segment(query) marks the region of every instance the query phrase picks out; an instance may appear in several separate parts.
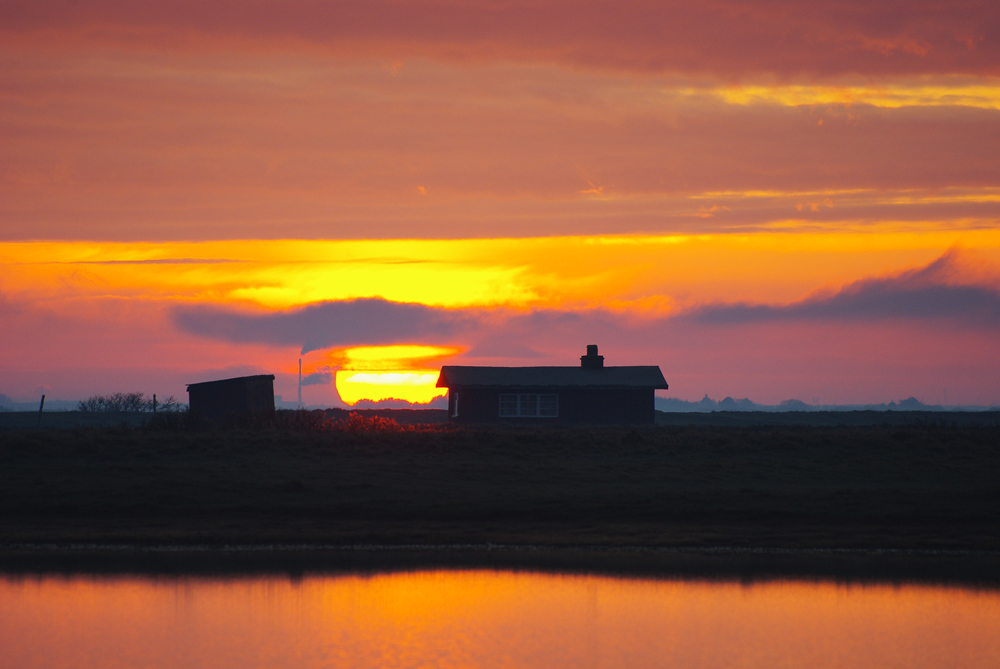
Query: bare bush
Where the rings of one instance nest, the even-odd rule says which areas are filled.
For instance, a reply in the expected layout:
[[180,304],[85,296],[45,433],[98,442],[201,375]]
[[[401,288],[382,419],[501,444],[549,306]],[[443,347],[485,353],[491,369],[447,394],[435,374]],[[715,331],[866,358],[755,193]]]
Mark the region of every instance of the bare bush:
[[178,400],[172,395],[170,395],[156,403],[154,410],[158,412],[164,412],[168,413],[175,412],[179,412],[184,410],[184,408]]
[[163,400],[154,402],[152,397],[147,398],[143,392],[135,392],[123,393],[119,392],[107,395],[95,395],[78,403],[78,410],[87,413],[114,413],[129,412],[133,413],[154,412],[176,412],[183,409],[174,396],[169,396]]

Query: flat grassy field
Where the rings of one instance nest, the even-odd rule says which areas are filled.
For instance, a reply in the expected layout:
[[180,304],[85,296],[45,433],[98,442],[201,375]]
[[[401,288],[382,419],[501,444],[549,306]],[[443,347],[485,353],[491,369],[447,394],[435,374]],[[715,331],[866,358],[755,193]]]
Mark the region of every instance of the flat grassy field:
[[1000,426],[922,425],[885,426],[671,427],[587,429],[442,429],[384,432],[300,430],[157,430],[129,427],[7,431],[0,434],[0,544],[257,545],[425,545],[496,544],[553,547],[724,547],[1000,550]]

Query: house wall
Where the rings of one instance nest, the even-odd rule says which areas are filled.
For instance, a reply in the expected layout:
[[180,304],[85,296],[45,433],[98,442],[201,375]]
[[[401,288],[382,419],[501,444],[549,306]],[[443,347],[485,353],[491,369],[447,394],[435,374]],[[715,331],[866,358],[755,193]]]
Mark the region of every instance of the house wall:
[[190,385],[188,389],[191,415],[210,420],[221,420],[237,417],[253,417],[273,418],[275,411],[273,388],[273,378],[236,379]]
[[[529,425],[582,424],[652,424],[654,420],[654,392],[653,388],[623,389],[552,388],[473,388],[457,386],[449,389],[449,420],[458,423],[507,423]],[[505,393],[556,394],[559,399],[559,417],[500,417],[499,412],[500,395]],[[458,416],[454,415],[456,399],[458,403]]]

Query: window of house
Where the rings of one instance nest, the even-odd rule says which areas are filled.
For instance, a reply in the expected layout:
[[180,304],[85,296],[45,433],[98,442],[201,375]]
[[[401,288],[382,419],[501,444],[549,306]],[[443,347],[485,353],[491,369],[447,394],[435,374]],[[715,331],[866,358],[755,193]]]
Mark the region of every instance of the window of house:
[[518,416],[518,396],[513,394],[500,394],[500,410],[499,414],[501,417]]
[[459,393],[455,392],[453,395],[453,403],[451,415],[453,417],[458,417],[459,403]]
[[558,396],[554,394],[501,394],[499,404],[499,416],[504,417],[558,417]]

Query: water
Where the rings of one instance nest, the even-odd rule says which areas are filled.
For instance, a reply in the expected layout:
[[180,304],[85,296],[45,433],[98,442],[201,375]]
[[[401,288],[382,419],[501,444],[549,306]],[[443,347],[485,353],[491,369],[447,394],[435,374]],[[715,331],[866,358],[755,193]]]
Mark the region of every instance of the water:
[[641,579],[487,571],[442,570],[357,576],[209,578],[87,577],[0,577],[0,668],[122,667],[299,667],[771,667],[908,667],[1000,667],[1000,592],[935,586],[849,585],[824,582],[783,581],[755,583]]

